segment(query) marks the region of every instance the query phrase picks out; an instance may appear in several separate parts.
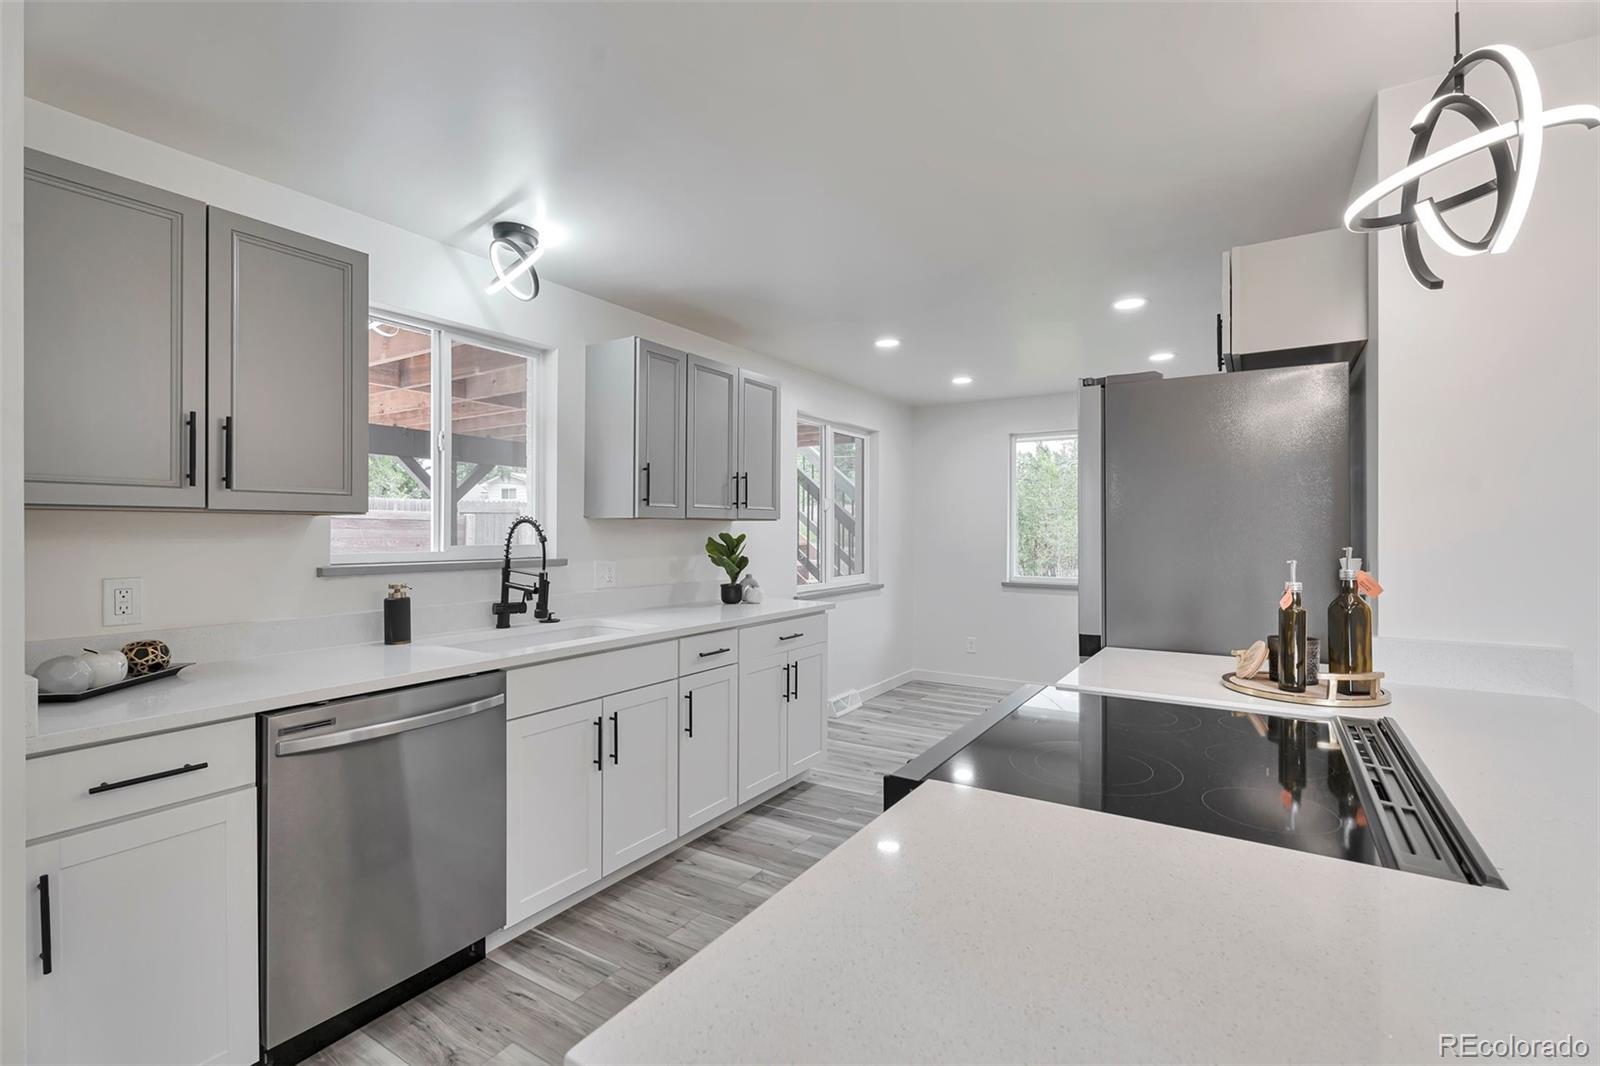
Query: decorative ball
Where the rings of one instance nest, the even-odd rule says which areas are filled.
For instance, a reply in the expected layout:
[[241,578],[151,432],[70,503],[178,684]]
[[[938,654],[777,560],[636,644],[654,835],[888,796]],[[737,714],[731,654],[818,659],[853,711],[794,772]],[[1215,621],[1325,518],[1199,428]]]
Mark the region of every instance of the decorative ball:
[[127,657],[129,675],[143,675],[164,669],[171,664],[171,650],[163,641],[152,639],[132,641],[122,647],[121,652]]

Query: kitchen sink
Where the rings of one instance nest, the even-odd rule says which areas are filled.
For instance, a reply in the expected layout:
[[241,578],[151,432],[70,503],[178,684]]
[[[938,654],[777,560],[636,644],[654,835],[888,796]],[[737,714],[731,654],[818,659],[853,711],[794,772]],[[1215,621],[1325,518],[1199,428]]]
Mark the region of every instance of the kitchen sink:
[[641,630],[617,626],[594,624],[544,626],[537,623],[491,637],[477,637],[440,642],[452,647],[488,653],[510,653],[523,649],[531,649],[636,634]]

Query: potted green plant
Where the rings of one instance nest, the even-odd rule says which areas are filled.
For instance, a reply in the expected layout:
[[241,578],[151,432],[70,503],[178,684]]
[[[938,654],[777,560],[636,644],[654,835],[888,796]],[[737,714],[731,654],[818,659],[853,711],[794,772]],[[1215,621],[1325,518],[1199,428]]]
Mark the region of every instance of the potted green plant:
[[706,554],[713,563],[723,569],[728,577],[728,582],[721,585],[721,599],[724,604],[736,604],[741,601],[742,589],[739,583],[740,576],[749,564],[749,559],[740,553],[748,535],[742,533],[737,535],[723,532],[714,537],[708,537],[705,546]]

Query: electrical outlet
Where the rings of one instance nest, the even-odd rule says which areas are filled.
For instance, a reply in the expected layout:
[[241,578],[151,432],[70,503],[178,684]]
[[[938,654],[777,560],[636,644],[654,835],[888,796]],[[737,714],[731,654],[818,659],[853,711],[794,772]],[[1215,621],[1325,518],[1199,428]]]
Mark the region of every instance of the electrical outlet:
[[596,589],[612,588],[616,587],[616,566],[614,562],[598,562],[594,562],[594,585]]
[[107,578],[102,580],[103,626],[122,626],[138,624],[142,621],[142,578]]
[[965,652],[968,654],[975,654],[977,651],[977,641],[975,636],[966,636]]

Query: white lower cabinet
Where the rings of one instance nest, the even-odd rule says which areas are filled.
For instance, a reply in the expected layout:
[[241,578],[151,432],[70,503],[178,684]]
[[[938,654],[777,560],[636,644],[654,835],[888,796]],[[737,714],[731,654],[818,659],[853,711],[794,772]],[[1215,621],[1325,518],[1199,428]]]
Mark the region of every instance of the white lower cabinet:
[[785,727],[784,708],[789,688],[789,658],[786,653],[748,662],[741,665],[738,729],[738,801],[742,803],[778,785],[786,776]]
[[682,723],[678,737],[678,835],[685,835],[738,804],[738,672],[733,665],[679,679],[679,714]]
[[28,846],[28,1062],[37,1064],[144,1063],[177,1064],[256,1062],[259,1054],[258,1028],[256,791],[250,788],[143,814]]
[[507,923],[518,921],[596,882],[602,875],[602,775],[604,715],[600,699],[512,720],[507,726]]
[[602,834],[603,872],[607,875],[678,837],[678,743],[677,682],[666,682],[603,699],[605,738],[609,744],[603,767]]
[[785,778],[792,777],[821,762],[826,753],[826,645],[818,645],[789,653],[790,695],[784,705],[785,719]]

